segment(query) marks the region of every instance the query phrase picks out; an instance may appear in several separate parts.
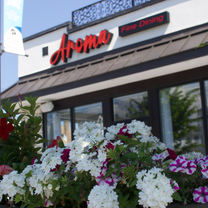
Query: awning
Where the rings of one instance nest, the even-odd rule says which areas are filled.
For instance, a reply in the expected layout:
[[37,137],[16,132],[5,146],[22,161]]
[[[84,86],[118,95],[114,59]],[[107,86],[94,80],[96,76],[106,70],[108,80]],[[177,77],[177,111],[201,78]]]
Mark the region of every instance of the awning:
[[[69,96],[74,96],[73,94],[65,93],[61,96],[49,97],[55,93],[68,92],[78,88],[85,87],[89,85],[101,83],[106,81],[106,85],[111,80],[117,81],[116,79],[130,75],[136,74],[157,68],[184,62],[189,60],[198,59],[204,56],[208,61],[208,50],[207,46],[202,48],[197,48],[200,44],[208,41],[208,24],[203,25],[188,29],[161,37],[156,38],[153,40],[143,42],[138,47],[132,46],[132,49],[122,50],[114,54],[112,53],[101,58],[94,57],[94,59],[81,64],[77,63],[74,65],[67,67],[67,63],[66,65],[59,66],[53,70],[46,70],[41,73],[34,74],[29,76],[20,78],[18,82],[2,93],[1,98],[4,99],[10,98],[12,100],[17,101],[17,95],[20,93],[22,97],[32,95],[32,96],[45,97],[46,99],[42,99],[41,102],[48,101],[51,99],[60,99]],[[110,83],[107,87],[108,88],[112,87]],[[96,88],[95,91],[100,89]],[[205,62],[204,65],[208,63]]]

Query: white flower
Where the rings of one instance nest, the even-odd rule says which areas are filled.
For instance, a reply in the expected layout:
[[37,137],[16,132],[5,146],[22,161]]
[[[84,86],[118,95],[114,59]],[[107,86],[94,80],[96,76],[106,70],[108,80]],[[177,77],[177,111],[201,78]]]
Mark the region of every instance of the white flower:
[[113,187],[108,185],[109,184],[105,184],[101,186],[95,185],[93,188],[90,193],[88,197],[89,205],[88,203],[88,208],[119,208],[118,200],[117,202],[118,197],[116,193],[113,189]]
[[51,170],[52,169],[56,168],[56,165],[61,165],[62,163],[61,154],[62,156],[63,150],[63,149],[58,147],[58,149],[55,145],[55,147],[46,149],[43,153],[40,160],[42,161],[41,168],[44,172],[44,174],[48,174]]
[[168,204],[169,203],[173,201],[172,197],[171,197],[174,191],[171,186],[170,184],[170,180],[166,176],[161,173],[162,169],[158,168],[152,168],[152,169],[146,172],[145,170],[138,172],[137,177],[138,180],[136,185],[139,190],[141,190],[139,193],[139,197],[140,199],[138,201],[140,205],[143,205],[143,207],[159,208],[165,208]]
[[107,155],[105,151],[103,150],[98,150],[98,159],[100,162],[104,162],[107,158]]

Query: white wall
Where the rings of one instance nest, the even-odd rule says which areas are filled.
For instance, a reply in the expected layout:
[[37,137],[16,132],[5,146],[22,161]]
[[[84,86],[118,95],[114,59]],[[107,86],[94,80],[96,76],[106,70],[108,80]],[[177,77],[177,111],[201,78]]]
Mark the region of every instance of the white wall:
[[[84,54],[76,53],[76,51],[73,51],[72,58],[68,59],[68,63],[83,59],[92,56],[121,47],[129,45],[166,34],[181,30],[187,28],[202,24],[208,22],[207,7],[208,9],[208,0],[167,0],[156,4],[136,11],[113,19],[84,29],[73,33],[69,35],[69,39],[75,42],[79,38],[84,39],[86,35],[95,34],[99,35],[100,31],[106,29],[113,33],[113,38],[110,45],[103,45],[97,49],[91,49],[89,54]],[[66,33],[66,28],[61,29],[34,39],[24,43],[25,53],[29,55],[29,57],[25,57],[19,56],[18,76],[20,77],[44,70],[54,67],[50,65],[50,58],[53,53],[58,50],[63,33]],[[170,15],[170,23],[165,24],[154,28],[139,32],[123,37],[118,37],[118,27],[122,25],[126,24],[160,13],[166,11],[168,11]],[[49,55],[42,57],[42,48],[48,45],[49,51]],[[65,64],[61,60],[58,65]]]

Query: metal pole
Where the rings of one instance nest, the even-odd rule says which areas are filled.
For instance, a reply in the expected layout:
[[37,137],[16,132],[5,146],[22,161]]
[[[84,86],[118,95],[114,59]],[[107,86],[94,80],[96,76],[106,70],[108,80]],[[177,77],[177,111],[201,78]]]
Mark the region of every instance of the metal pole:
[[0,1],[0,107],[1,105],[1,95],[2,91],[1,86],[2,86],[1,81],[1,55],[3,54],[4,50],[2,48],[1,35],[2,29],[1,20],[3,23],[2,19],[3,21],[3,11],[2,13],[3,9],[1,9],[3,6],[3,2],[2,4],[1,0]]

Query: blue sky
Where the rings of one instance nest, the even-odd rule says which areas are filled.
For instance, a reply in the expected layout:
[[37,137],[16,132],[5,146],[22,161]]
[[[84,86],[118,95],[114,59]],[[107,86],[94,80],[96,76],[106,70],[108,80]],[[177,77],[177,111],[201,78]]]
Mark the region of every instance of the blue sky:
[[[52,27],[63,23],[72,20],[72,11],[76,10],[83,7],[87,6],[90,4],[97,2],[97,0],[24,0],[23,19],[22,28],[22,32],[23,38],[27,37],[47,29]],[[3,91],[17,82],[18,78],[18,55],[11,54],[7,53],[3,53],[1,57],[1,91]],[[3,29],[2,11],[2,5],[1,7],[1,42],[3,42],[3,34],[2,27]],[[5,0],[0,0],[2,4]]]

